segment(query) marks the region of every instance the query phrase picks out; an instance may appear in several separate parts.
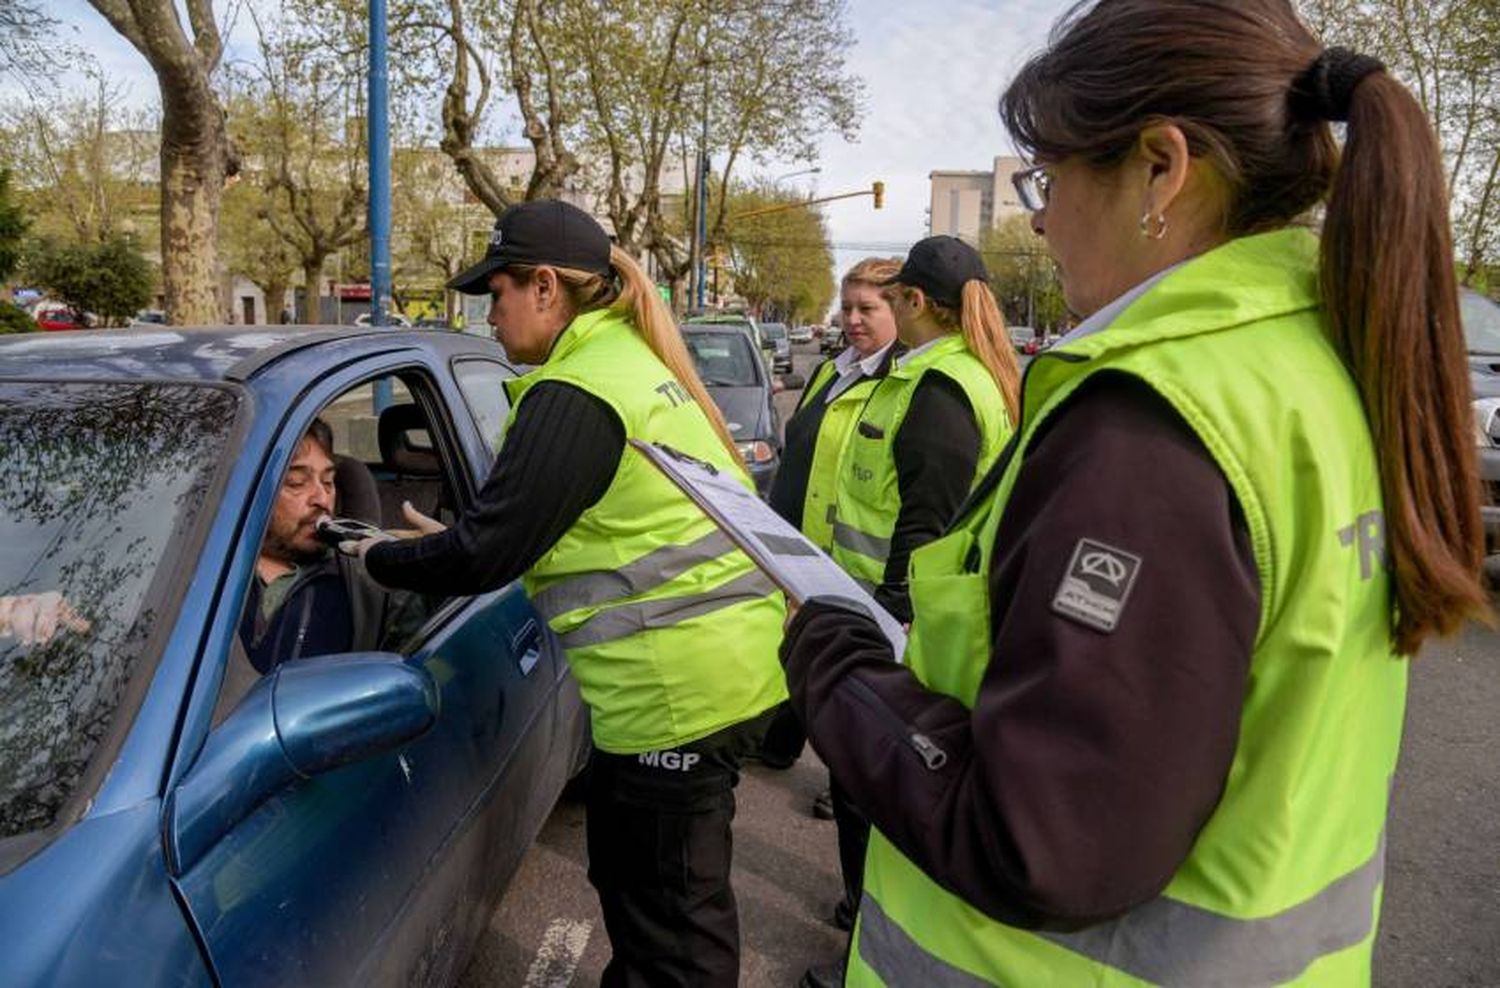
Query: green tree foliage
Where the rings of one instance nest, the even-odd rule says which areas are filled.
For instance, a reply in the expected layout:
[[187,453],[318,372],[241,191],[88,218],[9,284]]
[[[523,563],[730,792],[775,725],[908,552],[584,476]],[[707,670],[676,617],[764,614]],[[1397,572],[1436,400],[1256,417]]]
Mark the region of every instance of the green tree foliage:
[[[392,261],[393,294],[404,299],[419,291],[430,297],[482,250],[489,227],[476,224],[473,210],[465,208],[461,184],[448,158],[436,149],[414,148],[397,151],[393,161],[393,228]],[[444,316],[451,323],[456,315],[455,297],[443,291],[445,302]]]
[[122,237],[115,237],[101,244],[91,245],[62,244],[48,240],[37,241],[27,253],[26,267],[29,280],[79,312],[93,312],[110,325],[122,325],[151,302],[156,275],[151,264],[134,244]]
[[30,222],[22,207],[16,202],[10,170],[0,168],[0,282],[9,279],[19,265],[22,255],[24,239],[30,228]]
[[[737,170],[752,160],[812,159],[821,136],[831,131],[855,135],[863,98],[862,83],[847,69],[843,54],[854,45],[845,0],[626,0],[605,4],[584,0],[394,0],[391,11],[398,80],[410,90],[396,97],[402,104],[440,108],[439,141],[476,199],[496,214],[516,200],[575,192],[591,197],[611,222],[620,245],[635,253],[650,252],[673,277],[687,271],[691,203],[677,194],[699,148],[705,116],[717,183],[732,182]],[[507,136],[493,111],[497,103],[515,107],[519,134],[536,154],[531,180],[521,189],[512,188],[484,158],[482,146]],[[355,0],[298,0],[330,10],[362,5]],[[722,209],[709,223],[720,241],[726,216]],[[413,102],[411,89],[431,94]]]
[[[257,217],[297,256],[306,289],[299,322],[318,322],[317,293],[328,258],[364,239],[368,197],[365,176],[367,162],[363,99],[363,67],[356,52],[327,42],[329,37],[348,38],[360,30],[353,12],[334,10],[325,16],[343,19],[329,22],[289,5],[274,24],[257,18],[260,58],[257,64],[236,69],[231,78],[236,92],[229,102],[231,132],[242,154],[244,177],[264,194]],[[259,231],[245,231],[252,239],[264,235]]]
[[821,214],[809,207],[796,205],[801,197],[766,183],[761,183],[732,192],[726,212],[727,261],[735,292],[768,317],[773,316],[792,322],[817,321],[832,303],[835,287],[831,273],[833,260],[827,231]]
[[0,335],[37,331],[38,326],[28,313],[11,302],[0,302]]
[[278,207],[276,199],[258,182],[240,180],[225,191],[222,203],[219,236],[221,254],[230,270],[242,275],[258,287],[265,296],[268,321],[278,322],[286,295],[301,267],[300,257],[288,242],[263,216]]
[[1041,239],[1034,233],[1027,216],[1014,216],[982,233],[978,247],[989,272],[991,286],[1001,307],[1008,325],[1026,326],[1049,331],[1057,330],[1065,323],[1068,314],[1055,268]]
[[128,108],[125,88],[108,80],[96,67],[85,61],[82,73],[90,88],[72,93],[46,89],[21,95],[0,106],[0,136],[20,194],[34,219],[35,232],[40,236],[81,243],[101,243],[124,233],[154,240],[158,234],[160,191],[157,179],[160,157],[159,121],[154,110]]
[[1420,100],[1441,141],[1453,203],[1455,241],[1465,282],[1473,284],[1500,256],[1500,40],[1500,2],[1487,0],[1300,0],[1299,7],[1326,43],[1344,45],[1380,57]]
[[[622,245],[631,250],[650,250],[668,271],[686,270],[686,224],[692,221],[693,202],[678,204],[662,194],[663,178],[690,175],[706,126],[707,152],[715,158],[717,184],[732,186],[737,170],[749,160],[813,160],[818,139],[830,131],[855,136],[863,95],[862,84],[846,70],[842,54],[854,45],[843,0],[708,0],[635,0],[602,6],[585,0],[565,0],[548,5],[541,37],[561,61],[581,67],[577,143],[587,163],[580,176],[607,211]],[[710,241],[723,241],[727,214],[722,207],[710,220]]]
[[[30,225],[28,218],[15,200],[9,169],[0,169],[0,281],[8,280],[18,267],[23,255],[23,243]],[[34,321],[22,310],[10,302],[0,302],[0,334],[32,331],[36,329]]]

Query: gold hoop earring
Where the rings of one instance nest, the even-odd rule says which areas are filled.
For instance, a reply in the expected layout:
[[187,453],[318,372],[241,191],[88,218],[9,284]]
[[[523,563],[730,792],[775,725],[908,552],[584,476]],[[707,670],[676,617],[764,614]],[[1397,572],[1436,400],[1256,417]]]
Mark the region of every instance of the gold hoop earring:
[[1140,218],[1140,229],[1143,236],[1149,239],[1160,241],[1165,238],[1168,228],[1168,222],[1163,212],[1154,215],[1148,211]]

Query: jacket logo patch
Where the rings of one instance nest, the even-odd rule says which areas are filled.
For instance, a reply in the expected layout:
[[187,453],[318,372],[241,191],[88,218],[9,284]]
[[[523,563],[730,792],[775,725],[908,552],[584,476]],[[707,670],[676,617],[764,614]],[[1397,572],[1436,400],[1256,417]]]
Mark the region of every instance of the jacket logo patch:
[[1102,632],[1111,633],[1117,625],[1142,564],[1141,557],[1086,538],[1079,541],[1052,602],[1051,608],[1055,613]]

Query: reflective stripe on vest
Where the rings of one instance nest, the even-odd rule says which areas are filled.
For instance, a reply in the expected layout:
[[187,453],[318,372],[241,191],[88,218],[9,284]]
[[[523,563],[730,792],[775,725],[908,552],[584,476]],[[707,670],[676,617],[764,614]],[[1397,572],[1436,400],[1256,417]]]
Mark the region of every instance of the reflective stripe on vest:
[[889,918],[877,901],[867,892],[863,895],[858,915],[857,945],[860,957],[889,986],[929,986],[933,988],[990,988],[992,983],[952,965],[923,949],[896,923]]
[[[776,656],[785,612],[781,596],[744,554],[732,548],[701,509],[628,445],[605,492],[522,577],[527,594],[559,637],[582,696],[590,708],[593,743],[603,750],[624,755],[678,746],[754,716],[785,698],[784,677]],[[576,387],[610,406],[627,435],[671,445],[751,487],[739,457],[717,436],[708,419],[622,313],[600,310],[579,315],[558,338],[546,363],[508,385],[514,419],[531,388],[548,381]]]
[[[1368,937],[1373,927],[1376,895],[1384,874],[1385,835],[1368,862],[1338,879],[1309,899],[1276,915],[1253,919],[1236,919],[1162,896],[1134,909],[1119,919],[1072,933],[1035,932],[1039,937],[1139,979],[1159,985],[1228,986],[1277,985],[1293,979],[1321,957],[1352,947]],[[859,912],[859,951],[861,959],[891,985],[928,985],[958,988],[989,984],[927,952],[892,920],[867,891]],[[1207,957],[1202,947],[1213,944]]]
[[644,594],[672,580],[696,566],[734,551],[734,543],[719,529],[715,529],[686,546],[664,546],[615,570],[590,573],[568,578],[552,585],[534,595],[532,601],[538,612],[550,621],[570,611],[604,605],[616,600]]
[[833,539],[835,544],[852,551],[876,560],[883,564],[890,554],[891,540],[867,533],[835,519],[833,523]]
[[575,649],[613,641],[648,630],[670,627],[690,619],[740,603],[765,597],[777,592],[777,587],[762,571],[756,569],[717,588],[697,594],[658,599],[623,605],[599,612],[577,628],[559,637],[564,648]]

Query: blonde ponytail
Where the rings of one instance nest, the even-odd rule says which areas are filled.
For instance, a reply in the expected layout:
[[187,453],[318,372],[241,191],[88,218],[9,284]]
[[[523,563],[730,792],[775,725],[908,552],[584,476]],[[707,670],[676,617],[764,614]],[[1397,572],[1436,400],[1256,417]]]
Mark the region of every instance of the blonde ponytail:
[[984,366],[996,384],[1014,427],[1019,420],[1020,369],[999,308],[987,284],[976,278],[965,282],[961,297],[961,310],[956,314],[945,305],[930,300],[930,310],[938,324],[950,332],[961,332],[967,348]]
[[611,246],[611,264],[620,279],[619,295],[609,308],[628,317],[638,333],[679,382],[692,396],[727,449],[734,463],[742,463],[742,458],[719,409],[712,400],[697,373],[695,365],[672,315],[651,281],[635,259],[617,246]]
[[[697,374],[695,366],[670,311],[641,267],[630,255],[616,246],[612,246],[610,263],[618,278],[618,284],[595,273],[568,268],[554,268],[574,315],[606,308],[626,318],[650,348],[694,399],[736,464],[743,464],[742,458],[719,409],[713,402]],[[536,267],[532,265],[514,265],[509,268],[514,277],[527,281],[534,276]]]

